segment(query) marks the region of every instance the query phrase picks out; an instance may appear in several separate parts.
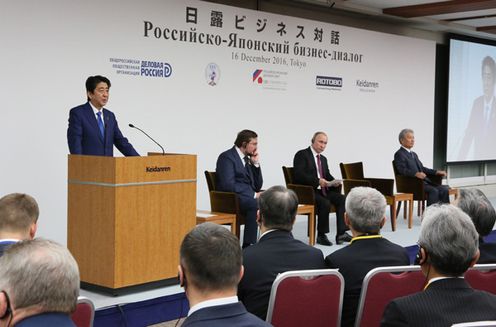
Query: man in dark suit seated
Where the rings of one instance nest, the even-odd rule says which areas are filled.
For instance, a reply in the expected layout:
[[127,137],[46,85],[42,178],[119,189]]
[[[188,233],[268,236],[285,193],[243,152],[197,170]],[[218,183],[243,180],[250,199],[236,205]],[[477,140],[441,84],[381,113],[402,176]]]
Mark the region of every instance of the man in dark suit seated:
[[478,234],[470,218],[460,209],[451,205],[435,205],[426,209],[422,223],[419,239],[419,252],[417,256],[417,260],[428,282],[423,291],[418,293],[393,300],[386,308],[383,315],[382,326],[431,326],[435,327],[450,326],[456,323],[490,320],[496,320],[496,296],[487,292],[473,289],[463,278],[464,273],[477,262],[479,256],[478,243]]
[[423,180],[424,184],[424,189],[427,194],[427,206],[437,202],[449,203],[449,190],[448,186],[442,185],[438,185],[432,182],[427,175],[433,175],[446,176],[446,172],[444,171],[427,168],[423,166],[416,153],[411,150],[415,143],[414,132],[410,129],[403,129],[399,135],[399,141],[401,145],[400,149],[394,154],[394,164],[397,170],[400,175],[415,177]]
[[75,325],[71,319],[70,315],[76,308],[79,291],[80,282],[78,266],[68,249],[55,242],[38,238],[34,240],[26,240],[18,242],[9,247],[0,259],[0,326],[39,327],[47,326],[74,327]]
[[242,303],[238,301],[236,294],[239,281],[243,275],[242,254],[238,239],[224,227],[210,223],[203,223],[195,228],[186,235],[181,244],[180,253],[179,277],[181,285],[185,290],[190,306],[188,316],[182,325],[184,327],[221,327],[225,326],[256,327],[265,327],[270,325],[251,314],[247,312]]
[[87,102],[70,110],[67,137],[70,154],[108,156],[113,156],[113,145],[125,156],[140,156],[134,148],[122,134],[120,130],[116,119],[114,113],[103,107],[107,104],[109,96],[110,82],[106,77],[98,75],[89,77],[86,81]]
[[489,200],[481,190],[477,189],[461,189],[455,204],[473,219],[472,220],[479,235],[479,244],[480,256],[477,263],[480,264],[496,263],[496,243],[490,243],[484,242],[484,237],[488,235],[493,229],[496,219],[496,213],[494,208]]
[[410,265],[407,251],[402,247],[387,240],[380,235],[380,231],[386,220],[385,212],[386,208],[386,201],[383,195],[375,189],[364,187],[355,187],[347,194],[346,203],[345,222],[350,228],[353,238],[349,245],[330,254],[325,260],[328,268],[338,268],[345,281],[344,299],[342,313],[342,326],[354,326],[361,289],[364,277],[371,270],[378,267]]
[[13,193],[5,196],[0,199],[0,256],[2,256],[6,248],[20,240],[33,239],[37,230],[37,223],[39,215],[39,208],[35,199],[29,195],[18,193]]
[[260,195],[259,202],[260,207],[257,218],[262,234],[257,244],[244,249],[243,258],[245,273],[238,287],[238,296],[245,305],[248,311],[256,315],[262,319],[266,319],[268,305],[272,284],[278,274],[288,271],[310,269],[325,269],[323,255],[321,251],[293,238],[291,233],[296,216],[298,201],[296,194],[282,186],[273,186]]
[[257,202],[256,198],[259,196],[263,181],[259,160],[259,155],[257,150],[258,144],[258,136],[254,131],[248,130],[244,130],[239,132],[232,148],[220,154],[217,161],[216,168],[216,186],[219,191],[232,192],[236,193],[239,198],[240,209],[245,218],[245,225],[243,241],[243,248],[255,243],[257,236],[257,226],[256,222]]
[[330,246],[332,243],[325,234],[329,232],[329,221],[330,205],[333,204],[336,208],[336,224],[337,228],[336,235],[336,243],[340,244],[351,241],[351,236],[345,232],[347,229],[344,223],[344,206],[345,198],[340,192],[340,188],[341,182],[337,180],[330,174],[328,166],[327,158],[321,154],[326,149],[328,138],[324,132],[316,132],[311,139],[311,146],[305,149],[299,151],[295,154],[293,163],[294,167],[294,180],[296,184],[308,185],[314,187],[315,197],[316,214],[318,218],[317,225],[317,244]]

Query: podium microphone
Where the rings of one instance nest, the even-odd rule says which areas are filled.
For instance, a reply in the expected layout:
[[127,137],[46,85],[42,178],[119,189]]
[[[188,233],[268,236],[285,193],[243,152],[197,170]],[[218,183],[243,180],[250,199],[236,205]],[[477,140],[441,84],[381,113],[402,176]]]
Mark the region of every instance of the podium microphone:
[[141,129],[130,123],[131,124],[128,124],[129,127],[134,128],[140,131],[144,134],[155,143],[162,149],[162,155],[165,155],[165,151],[163,147],[156,141],[154,139]]

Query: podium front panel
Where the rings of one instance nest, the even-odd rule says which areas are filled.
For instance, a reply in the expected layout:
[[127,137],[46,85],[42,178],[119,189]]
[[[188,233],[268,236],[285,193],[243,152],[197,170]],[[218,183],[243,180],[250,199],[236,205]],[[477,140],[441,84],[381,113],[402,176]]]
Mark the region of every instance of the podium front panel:
[[68,206],[68,246],[80,266],[81,280],[86,283],[114,289],[148,283],[176,277],[179,260],[179,248],[184,235],[196,225],[196,155],[178,155],[118,158],[86,156],[69,156]]

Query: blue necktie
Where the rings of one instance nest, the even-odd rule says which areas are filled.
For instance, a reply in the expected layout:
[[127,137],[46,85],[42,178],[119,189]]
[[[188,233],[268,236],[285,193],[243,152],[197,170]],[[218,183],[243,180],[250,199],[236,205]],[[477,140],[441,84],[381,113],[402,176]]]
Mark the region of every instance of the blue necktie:
[[102,138],[104,138],[104,126],[103,121],[101,115],[102,114],[100,110],[98,113],[97,111],[97,117],[98,115],[97,119],[98,125],[100,132]]

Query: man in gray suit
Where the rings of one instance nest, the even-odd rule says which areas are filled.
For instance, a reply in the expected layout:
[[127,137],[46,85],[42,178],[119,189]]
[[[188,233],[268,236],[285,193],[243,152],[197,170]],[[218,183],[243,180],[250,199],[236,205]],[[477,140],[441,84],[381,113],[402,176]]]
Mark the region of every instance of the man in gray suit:
[[479,257],[478,242],[478,234],[469,216],[460,209],[451,205],[436,205],[428,207],[423,218],[419,240],[419,251],[416,259],[428,281],[424,291],[394,300],[387,306],[383,315],[382,326],[450,326],[456,323],[491,320],[496,320],[496,296],[486,292],[472,289],[470,285],[462,278],[464,273],[477,262]]

